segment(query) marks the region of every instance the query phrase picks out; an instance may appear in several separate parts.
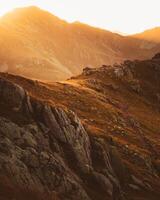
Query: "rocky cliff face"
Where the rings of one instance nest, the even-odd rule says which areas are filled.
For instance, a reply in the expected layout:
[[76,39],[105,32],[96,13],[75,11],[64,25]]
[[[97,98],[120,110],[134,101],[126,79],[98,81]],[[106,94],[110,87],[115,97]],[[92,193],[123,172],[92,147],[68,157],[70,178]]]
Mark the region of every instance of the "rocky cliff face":
[[[0,107],[0,177],[0,185],[4,187],[0,187],[0,199],[25,199],[29,198],[38,199],[37,194],[42,194],[41,198],[48,196],[49,199],[75,199],[79,200],[100,199],[123,199],[123,195],[121,189],[118,178],[115,173],[111,160],[112,148],[105,140],[100,140],[96,137],[90,138],[78,117],[71,111],[56,107],[51,106],[44,102],[37,100],[32,97],[21,87],[2,78],[0,80],[0,94],[1,98]],[[118,165],[120,160],[113,156]],[[93,163],[97,163],[97,158],[99,167]],[[2,109],[7,109],[4,113]]]

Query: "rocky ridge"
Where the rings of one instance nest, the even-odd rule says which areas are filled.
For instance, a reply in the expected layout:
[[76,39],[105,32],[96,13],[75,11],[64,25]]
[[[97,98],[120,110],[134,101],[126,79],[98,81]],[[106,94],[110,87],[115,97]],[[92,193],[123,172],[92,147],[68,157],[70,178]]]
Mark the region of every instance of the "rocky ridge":
[[[53,107],[43,102],[31,98],[27,92],[21,87],[6,80],[1,77],[0,82],[1,108],[7,106],[9,113],[13,113],[13,119],[3,113],[0,117],[0,175],[3,177],[0,181],[2,185],[4,180],[9,180],[10,184],[13,183],[12,187],[18,187],[26,191],[31,192],[37,191],[42,194],[48,193],[49,196],[57,195],[61,199],[99,199],[94,197],[93,191],[89,191],[89,189],[93,189],[93,182],[100,188],[95,193],[101,190],[106,199],[123,199],[118,179],[116,176],[110,160],[110,147],[103,141],[93,138],[92,139],[92,143],[87,133],[78,117],[71,111],[57,107]],[[93,164],[96,161],[96,157],[92,158],[91,153],[93,150],[93,145],[97,155],[97,156],[101,157],[103,164],[100,171],[95,168]],[[21,194],[13,193],[12,199],[14,198],[19,199]],[[3,191],[0,191],[0,195],[4,195],[3,200],[7,194],[3,194]],[[24,121],[19,122],[18,119],[22,116]],[[10,199],[8,196],[6,199]]]
[[111,66],[102,65],[102,67],[93,69],[88,67],[84,69],[82,74],[67,81],[53,84],[40,82],[26,79],[25,78],[3,73],[0,74],[0,138],[0,181],[0,199],[47,199],[81,199],[100,200],[104,199],[123,200],[136,200],[140,199],[151,200],[151,199],[158,200],[160,196],[159,185],[160,165],[159,157],[160,153],[159,138],[159,129],[160,109],[159,105],[160,83],[159,77],[160,67],[159,53],[150,60],[140,61],[126,61],[122,64]]

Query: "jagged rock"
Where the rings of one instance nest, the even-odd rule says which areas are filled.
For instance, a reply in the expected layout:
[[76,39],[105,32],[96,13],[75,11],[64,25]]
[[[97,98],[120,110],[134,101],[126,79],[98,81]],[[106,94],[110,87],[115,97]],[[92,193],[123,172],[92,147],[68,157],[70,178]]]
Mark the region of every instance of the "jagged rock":
[[137,93],[140,93],[141,92],[141,88],[140,84],[138,80],[131,80],[130,82],[129,80],[129,85],[132,89],[134,91]]
[[158,159],[156,160],[155,161],[154,159],[153,164],[159,175],[160,175],[160,160]]
[[92,165],[91,164],[90,153],[90,145],[89,138],[80,121],[74,113],[70,111],[68,114],[59,108],[51,108],[47,106],[45,106],[44,111],[44,116],[45,124],[50,128],[51,136],[56,138],[60,141],[69,145],[76,158],[79,163],[79,167],[83,169],[84,170],[88,170],[88,166]]
[[117,160],[116,163],[117,164],[120,166],[120,164],[118,164],[119,160],[113,155],[113,152],[111,155],[111,150],[106,141],[102,138],[93,138],[91,143],[92,145],[93,165],[95,170],[93,173],[93,174],[95,178],[98,183],[103,189],[106,188],[107,193],[114,199],[115,197],[115,199],[121,196],[122,194],[120,187],[119,179],[117,177],[116,172],[114,167],[116,166],[112,165],[113,160]]
[[115,173],[118,178],[118,179],[122,186],[124,186],[125,185],[127,181],[126,180],[128,179],[129,175],[125,167],[125,165],[124,165],[119,153],[115,147],[114,146],[110,148],[110,160],[111,158],[110,162],[111,166],[114,166],[114,171]]
[[139,179],[133,175],[131,175],[133,181],[135,185],[137,185],[141,187],[144,187],[145,189],[145,185],[142,180]]
[[25,132],[22,138],[23,138],[24,142],[24,145],[28,146],[33,147],[33,148],[37,146],[37,143],[34,137],[31,133],[27,132]]
[[120,78],[124,76],[124,72],[122,68],[118,67],[117,66],[114,70],[114,72],[117,78]]
[[[50,190],[56,186],[58,181],[59,191],[64,195],[71,192],[69,190],[75,190],[71,196],[74,195],[71,199],[75,197],[74,192],[76,192],[77,199],[89,199],[88,196],[80,185],[80,180],[77,180],[76,176],[70,172],[68,168],[64,162],[60,157],[54,157],[53,153],[49,153],[43,151],[44,147],[44,141],[48,142],[48,145],[46,144],[48,151],[52,152],[49,146],[51,141],[45,139],[46,137],[36,125],[29,124],[28,126],[20,127],[14,123],[4,118],[0,117],[0,121],[1,125],[0,130],[1,135],[5,138],[0,142],[0,166],[4,165],[4,163],[8,163],[4,169],[1,173],[6,174],[6,176],[10,177],[11,173],[9,172],[14,171],[14,175],[19,179],[14,178],[20,185],[23,181],[23,185],[27,184],[29,187],[35,183],[36,187],[42,187],[44,180],[48,181],[45,186]],[[42,104],[38,104],[41,109],[43,109],[43,118],[45,119],[43,122],[49,129],[48,133],[52,139],[52,137],[57,138],[57,145],[59,146],[58,142],[66,143],[66,145],[70,146],[75,156],[80,168],[88,169],[88,166],[91,165],[90,152],[90,144],[88,136],[80,122],[78,118],[71,112],[67,115],[62,109],[56,108],[52,108],[48,106],[42,107]],[[29,106],[25,104],[29,102],[32,113],[37,111],[32,109],[33,107],[30,99],[28,96],[28,101],[24,101],[26,93],[22,88],[18,86],[4,80],[0,80],[1,84],[0,94],[3,99],[8,98],[4,102],[12,108],[19,108],[16,112],[22,108]],[[47,177],[37,171],[41,170],[42,165],[44,167],[43,172],[46,173],[53,173],[54,169],[55,176],[51,175]],[[32,175],[28,170],[32,169]],[[25,167],[26,171],[21,171]],[[12,160],[9,159],[13,156]],[[23,165],[22,169],[19,168]],[[16,164],[18,161],[19,165]],[[39,174],[37,178],[37,173]],[[34,178],[34,183],[32,181]]]
[[4,136],[2,137],[7,137],[11,139],[20,139],[21,137],[21,130],[17,125],[6,119],[2,117],[0,119],[0,124],[1,130],[0,135]]
[[5,139],[1,139],[0,144],[0,149],[1,153],[8,156],[9,157],[13,156],[12,155],[12,150],[13,148],[11,142],[8,138],[3,138]]
[[159,93],[157,94],[156,95],[158,102],[160,102],[160,94]]
[[93,69],[89,67],[85,67],[83,70],[83,75],[87,76],[92,74],[94,71]]
[[[43,185],[44,183],[49,190],[51,190],[58,186],[57,192],[58,191],[65,196],[65,194],[72,193],[69,199],[74,199],[76,191],[77,199],[89,199],[89,198],[83,189],[80,185],[80,182],[74,173],[72,174],[67,166],[57,154],[51,153],[52,151],[49,153],[43,151],[41,152],[37,152],[42,148],[40,143],[36,144],[32,141],[36,139],[30,132],[29,134],[27,129],[27,132],[23,135],[24,139],[24,143],[20,144],[15,141],[9,134],[8,136],[12,141],[9,140],[6,135],[6,139],[1,140],[0,145],[0,166],[2,166],[0,173],[9,177],[13,174],[15,178],[14,179],[17,183],[23,185],[27,184],[29,188],[33,186],[31,185],[36,185],[36,187],[41,187],[43,192]],[[43,141],[43,134],[37,127],[38,133],[39,131],[39,136]],[[11,121],[12,126],[17,127]],[[41,171],[41,167],[43,167],[43,174]],[[5,123],[10,123],[7,119]],[[35,150],[36,146],[38,151]],[[26,130],[23,129],[23,133]],[[21,131],[22,128],[19,128]],[[29,171],[32,170],[32,173]],[[41,141],[39,137],[39,141]],[[1,132],[1,127],[0,130]],[[7,133],[7,128],[6,131]],[[53,174],[54,171],[54,176]]]
[[93,172],[92,176],[96,179],[95,180],[98,184],[103,190],[107,191],[108,194],[111,198],[113,195],[113,186],[110,180],[108,180],[110,179],[104,176],[104,175],[97,172]]
[[136,185],[132,184],[128,184],[130,185],[128,186],[134,190],[140,190],[140,188]]
[[[16,112],[11,109],[14,108],[20,108],[16,110],[20,115],[33,117],[32,121],[19,125],[9,119],[0,116],[0,137],[2,138],[0,142],[0,176],[2,173],[6,178],[13,179],[19,186],[30,189],[35,188],[39,188],[40,192],[51,191],[56,191],[59,197],[65,200],[73,199],[82,200],[80,199],[88,200],[92,199],[85,189],[89,177],[95,180],[102,190],[112,198],[113,198],[113,190],[120,187],[110,162],[106,141],[97,141],[99,146],[99,154],[105,164],[101,171],[99,172],[92,163],[91,151],[93,151],[94,146],[90,144],[90,139],[79,118],[71,111],[66,111],[61,108],[51,106],[37,100],[31,98],[22,88],[7,81],[0,79],[0,80],[3,85],[0,89],[0,95],[5,99],[12,89],[14,94],[13,94],[3,103],[9,105],[11,112]],[[121,195],[118,192],[116,196]]]
[[[31,187],[35,185],[43,190],[43,183],[50,190],[57,188],[57,190],[65,199],[65,195],[70,194],[70,199],[80,199],[84,199],[88,200],[89,198],[80,183],[81,182],[75,174],[71,172],[65,163],[59,156],[53,153],[49,146],[51,141],[46,141],[45,138],[46,137],[36,125],[29,124],[28,126],[20,127],[9,120],[0,117],[0,121],[1,125],[0,129],[0,133],[4,138],[0,144],[0,163],[1,169],[0,173],[8,177],[15,176],[14,180],[20,185]],[[72,112],[66,113],[60,108],[52,108],[48,106],[41,107],[41,103],[39,106],[43,111],[44,125],[49,128],[48,135],[49,133],[52,141],[54,137],[57,141],[57,146],[59,142],[65,143],[71,149],[73,154],[75,154],[76,162],[78,162],[79,167],[85,170],[91,165],[90,152],[90,144],[88,136],[76,115]],[[10,108],[20,108],[16,110],[16,112],[22,108],[28,106],[24,100],[26,94],[24,90],[18,86],[10,83],[4,80],[0,80],[3,86],[0,90],[0,94],[4,100],[8,95],[8,98],[3,102],[12,107]],[[48,142],[48,149],[49,153],[42,151],[45,147],[43,145],[44,141]],[[31,101],[28,96],[28,101],[30,105],[32,113],[37,111],[33,109]],[[42,165],[43,169],[43,173],[40,173]],[[33,173],[29,173],[31,169]],[[13,156],[13,159],[9,159]]]
[[1,101],[5,101],[5,103],[15,111],[17,111],[21,108],[23,100],[24,100],[25,96],[25,91],[19,86],[15,84],[13,84],[9,82],[7,82],[1,78],[0,81],[0,87]]
[[155,59],[160,59],[160,53],[158,53],[154,55],[152,59],[154,60]]

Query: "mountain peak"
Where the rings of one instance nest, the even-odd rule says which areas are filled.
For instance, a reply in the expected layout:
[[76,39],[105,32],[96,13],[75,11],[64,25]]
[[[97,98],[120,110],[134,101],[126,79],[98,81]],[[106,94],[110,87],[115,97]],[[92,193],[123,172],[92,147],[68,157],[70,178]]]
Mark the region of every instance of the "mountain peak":
[[22,7],[16,8],[13,10],[18,11],[23,11],[21,10],[25,11],[24,10],[30,11],[28,10],[33,11],[38,11],[42,10],[42,9],[36,6],[28,6],[26,7]]
[[20,7],[16,8],[5,14],[2,18],[9,16],[14,16],[12,15],[25,13],[28,12],[26,13],[35,12],[42,12],[42,11],[39,7],[35,6],[29,6],[27,7]]
[[40,8],[36,6],[28,6],[30,7],[26,7],[16,8],[10,12],[4,15],[1,19],[3,21],[11,21],[13,22],[15,20],[23,20],[27,19],[32,21],[36,20],[40,22],[42,20],[51,21],[56,20],[60,22],[66,23],[65,21],[54,15],[47,11]]

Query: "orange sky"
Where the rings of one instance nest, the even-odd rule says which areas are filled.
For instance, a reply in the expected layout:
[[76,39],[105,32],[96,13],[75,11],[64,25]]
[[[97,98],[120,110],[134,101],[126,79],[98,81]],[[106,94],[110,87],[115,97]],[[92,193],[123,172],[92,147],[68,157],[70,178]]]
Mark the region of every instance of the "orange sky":
[[41,7],[41,8],[49,11],[63,19],[64,19],[70,22],[76,21],[80,21],[91,25],[107,29],[116,32],[121,32],[127,34],[131,34],[143,31],[143,30],[155,27],[160,25],[160,10],[159,12],[160,4],[160,0],[0,0],[0,16],[12,9],[18,7],[22,7],[31,5],[35,5]]

